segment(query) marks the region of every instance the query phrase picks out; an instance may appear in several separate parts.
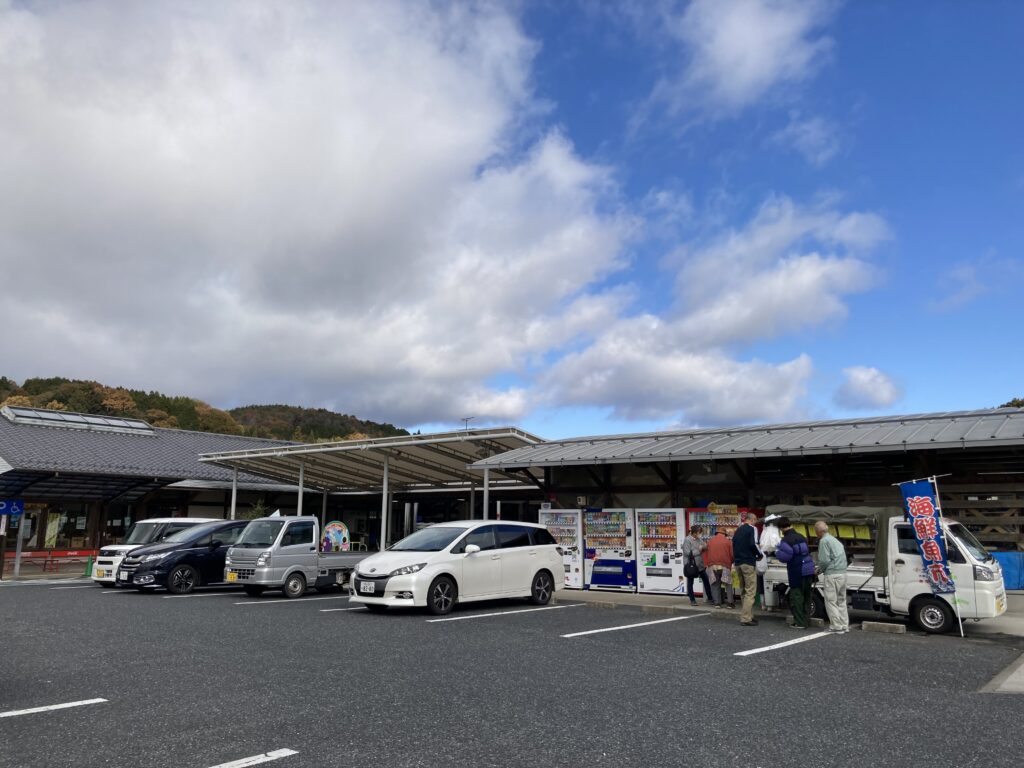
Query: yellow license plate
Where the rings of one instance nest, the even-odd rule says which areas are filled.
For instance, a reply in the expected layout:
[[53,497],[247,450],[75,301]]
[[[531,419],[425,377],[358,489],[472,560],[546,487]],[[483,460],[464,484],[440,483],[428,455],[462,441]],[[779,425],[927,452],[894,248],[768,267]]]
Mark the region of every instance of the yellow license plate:
[[230,571],[227,575],[227,581],[229,582],[233,582],[237,580],[237,573]]
[[98,578],[103,578],[107,575],[105,570],[96,570],[94,575]]

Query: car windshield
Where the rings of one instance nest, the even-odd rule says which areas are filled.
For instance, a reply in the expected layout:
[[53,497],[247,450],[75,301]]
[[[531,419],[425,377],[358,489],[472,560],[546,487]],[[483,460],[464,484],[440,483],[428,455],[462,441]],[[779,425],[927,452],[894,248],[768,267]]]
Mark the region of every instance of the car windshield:
[[191,526],[176,532],[164,538],[163,541],[169,543],[178,543],[185,542],[200,538],[205,535],[215,530],[219,526],[218,522],[204,525]]
[[975,559],[980,562],[988,562],[995,559],[966,527],[960,523],[952,523],[949,526],[951,532],[958,541],[970,554]]
[[139,522],[133,526],[123,543],[140,545],[150,543],[156,540],[159,532],[162,528],[162,524],[151,522]]
[[284,520],[263,520],[250,522],[246,527],[234,546],[244,548],[267,547],[273,544],[285,523]]
[[412,551],[435,552],[443,550],[466,531],[466,527],[446,526],[436,526],[423,529],[412,534],[389,547],[389,551]]

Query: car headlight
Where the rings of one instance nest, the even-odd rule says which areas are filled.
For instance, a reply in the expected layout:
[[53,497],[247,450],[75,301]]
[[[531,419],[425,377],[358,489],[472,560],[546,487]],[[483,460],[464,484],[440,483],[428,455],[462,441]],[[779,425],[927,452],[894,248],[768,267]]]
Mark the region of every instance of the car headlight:
[[271,563],[271,551],[263,551],[258,557],[256,563],[257,566],[269,566]]
[[984,581],[989,582],[997,580],[997,574],[995,570],[984,566],[974,565],[973,569],[974,573],[974,577],[976,581]]
[[232,561],[230,555],[226,555],[225,560],[225,565],[231,565]]
[[422,570],[426,565],[426,563],[419,563],[421,564],[410,565],[399,568],[393,571],[389,575],[389,577],[412,574]]
[[163,552],[159,553],[147,555],[143,557],[142,562],[150,562],[160,560],[172,553],[170,552]]

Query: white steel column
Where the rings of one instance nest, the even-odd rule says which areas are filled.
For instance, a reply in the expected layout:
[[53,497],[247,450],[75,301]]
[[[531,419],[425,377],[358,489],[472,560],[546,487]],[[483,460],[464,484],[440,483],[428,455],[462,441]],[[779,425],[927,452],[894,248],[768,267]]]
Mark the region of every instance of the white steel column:
[[469,490],[469,519],[475,519],[475,487],[473,483],[470,483]]
[[238,470],[236,466],[233,471],[231,495],[230,517],[231,521],[236,519],[237,495],[237,490]]
[[28,511],[23,511],[20,517],[17,533],[15,559],[13,573],[13,580],[18,580],[20,576],[20,571],[23,547],[24,535],[30,525],[28,521],[29,515]]
[[297,515],[302,517],[303,513],[304,480],[304,462],[299,462],[299,482],[297,506]]
[[483,519],[489,519],[489,494],[490,490],[489,483],[489,468],[484,468],[483,475]]
[[382,492],[381,515],[381,525],[379,547],[380,552],[385,549],[388,520],[390,491],[389,488],[389,458],[385,456],[383,467]]

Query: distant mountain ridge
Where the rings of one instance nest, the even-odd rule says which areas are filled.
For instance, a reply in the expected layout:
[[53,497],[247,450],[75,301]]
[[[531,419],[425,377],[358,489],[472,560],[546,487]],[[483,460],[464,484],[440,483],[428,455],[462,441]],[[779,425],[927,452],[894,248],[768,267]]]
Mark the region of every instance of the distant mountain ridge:
[[229,410],[221,410],[194,398],[108,386],[94,381],[69,379],[60,377],[27,379],[21,384],[6,377],[0,377],[0,404],[4,404],[72,411],[89,414],[140,418],[157,427],[173,428],[310,442],[407,435],[408,430],[322,409],[283,405],[250,405]]

